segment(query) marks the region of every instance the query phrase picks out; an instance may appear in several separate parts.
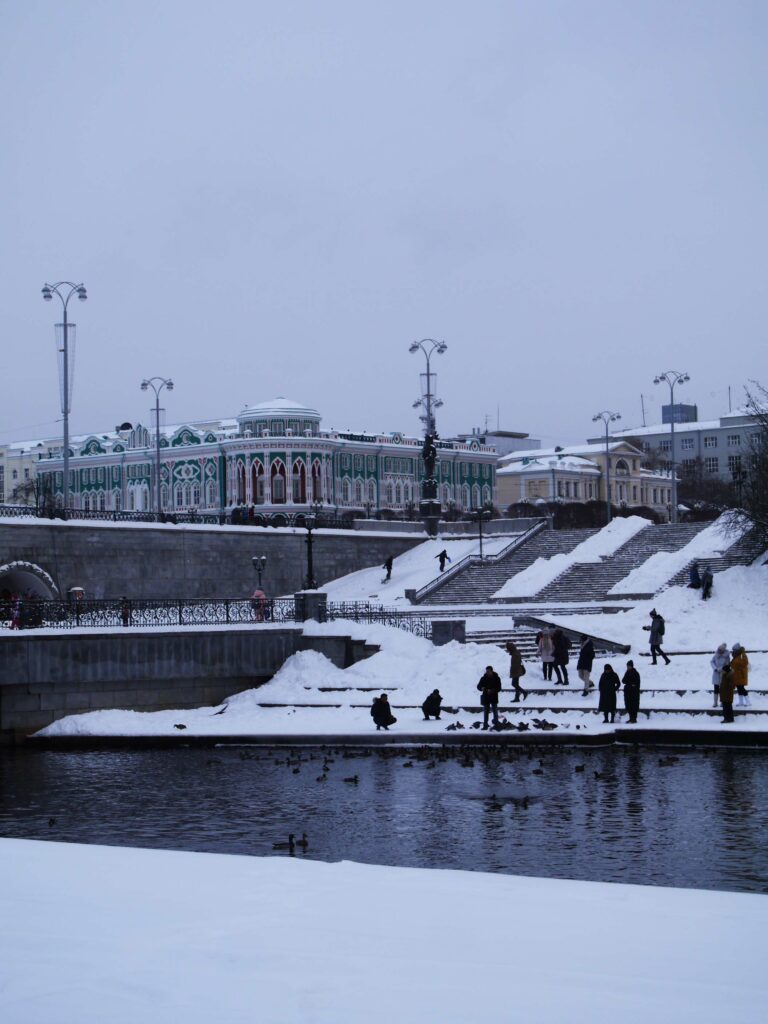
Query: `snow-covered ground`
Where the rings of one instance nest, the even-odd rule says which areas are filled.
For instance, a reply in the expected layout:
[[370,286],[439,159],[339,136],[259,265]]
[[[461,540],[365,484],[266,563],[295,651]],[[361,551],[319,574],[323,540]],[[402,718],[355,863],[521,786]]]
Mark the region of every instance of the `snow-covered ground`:
[[755,1024],[764,1020],[768,981],[763,965],[764,936],[768,927],[768,899],[760,895],[519,877],[447,870],[428,870],[302,860],[132,849],[0,839],[0,1018],[7,1024],[172,1024],[254,1024],[392,1024],[458,1024],[486,1020],[558,1024],[619,1019],[629,1024],[674,1021],[678,1024]]
[[[398,721],[391,731],[438,737],[456,720],[469,729],[479,716],[471,711],[445,715],[440,722],[424,722],[419,707],[430,691],[438,687],[447,706],[477,706],[479,696],[475,687],[487,664],[494,667],[508,688],[508,656],[498,646],[454,643],[439,647],[397,628],[340,621],[325,624],[307,623],[307,633],[348,633],[380,645],[381,652],[343,671],[317,652],[302,652],[289,658],[269,684],[233,696],[222,715],[219,708],[144,713],[120,710],[95,712],[59,719],[40,734],[51,736],[118,735],[180,735],[175,725],[186,725],[185,735],[371,734],[370,689],[386,690]],[[670,588],[655,603],[666,619],[664,649],[672,655],[672,665],[650,665],[647,654],[650,601],[620,613],[561,616],[561,625],[589,632],[632,647],[630,654],[597,659],[591,676],[596,682],[606,661],[622,675],[628,656],[633,658],[642,676],[642,708],[659,710],[650,721],[654,728],[688,728],[722,730],[718,717],[665,715],[661,710],[701,711],[712,707],[710,655],[721,642],[743,644],[750,654],[753,710],[768,710],[768,696],[753,691],[768,690],[768,653],[757,653],[768,649],[768,566],[735,567],[716,576],[714,597],[705,603],[698,592],[682,587]],[[584,717],[582,709],[597,707],[597,692],[584,699],[576,682],[574,646],[570,665],[571,685],[568,689],[543,683],[539,662],[529,661],[523,686],[548,691],[531,697],[516,709],[513,720],[532,722],[536,716],[555,723],[560,733],[602,733],[610,730],[598,715]],[[738,718],[731,731],[768,730],[768,714]],[[262,704],[320,705],[308,708],[264,708]],[[508,689],[502,694],[502,705],[507,705],[511,696]]]
[[743,531],[736,533],[727,527],[722,520],[718,520],[694,536],[690,542],[681,549],[671,552],[658,551],[611,588],[608,593],[617,595],[655,593],[693,560],[698,560],[704,566],[708,558],[712,558],[721,554],[738,541]]
[[617,518],[567,553],[557,554],[549,558],[539,558],[532,565],[518,573],[507,581],[494,596],[499,598],[532,596],[536,594],[575,564],[598,562],[611,555],[631,539],[641,530],[649,526],[648,520],[638,516],[632,516],[625,518]]
[[[321,589],[328,593],[329,601],[369,601],[391,605],[401,604],[410,607],[404,596],[405,589],[419,589],[440,575],[438,553],[445,549],[451,560],[446,569],[468,555],[479,554],[479,540],[475,538],[453,539],[449,537],[438,537],[418,545],[394,559],[391,581],[385,582],[385,570],[380,567],[364,569],[325,584]],[[515,540],[514,536],[505,535],[483,538],[483,555],[496,554]]]

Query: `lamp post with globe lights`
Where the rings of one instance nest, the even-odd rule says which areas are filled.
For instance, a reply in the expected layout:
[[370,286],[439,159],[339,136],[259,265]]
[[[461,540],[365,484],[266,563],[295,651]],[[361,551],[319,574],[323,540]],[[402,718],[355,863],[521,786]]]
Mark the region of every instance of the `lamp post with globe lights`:
[[607,525],[611,522],[612,515],[611,500],[610,465],[609,434],[609,424],[621,419],[621,414],[606,410],[604,410],[593,416],[593,422],[603,421],[605,430],[605,458],[606,468],[605,472],[606,486],[606,515]]
[[175,387],[171,378],[153,377],[148,379],[144,379],[141,384],[141,391],[152,389],[155,395],[156,456],[155,479],[155,507],[158,518],[161,514],[161,484],[160,477],[161,471],[160,448],[160,394],[164,388],[170,392]]
[[677,478],[675,456],[675,429],[674,389],[677,385],[685,383],[691,379],[688,373],[672,370],[668,370],[657,375],[654,379],[654,384],[667,383],[670,390],[670,464],[672,480],[671,482],[672,498],[670,517],[672,523],[678,523]]
[[56,347],[61,357],[60,362],[61,407],[63,418],[63,514],[66,519],[70,496],[69,475],[69,416],[71,405],[69,330],[77,326],[68,320],[68,303],[75,294],[80,302],[87,301],[87,293],[84,284],[77,284],[67,281],[60,281],[50,286],[47,282],[41,290],[44,301],[51,301],[55,293],[61,301],[63,308],[63,323],[55,326],[61,329],[61,345]]

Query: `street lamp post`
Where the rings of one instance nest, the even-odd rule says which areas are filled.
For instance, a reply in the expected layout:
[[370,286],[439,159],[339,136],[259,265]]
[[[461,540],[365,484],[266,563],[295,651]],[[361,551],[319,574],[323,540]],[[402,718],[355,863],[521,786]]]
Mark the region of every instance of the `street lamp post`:
[[262,589],[262,575],[265,570],[267,559],[266,555],[260,556],[252,556],[252,564],[257,574],[258,582],[258,589]]
[[173,380],[160,377],[153,377],[142,381],[140,390],[145,391],[151,388],[155,394],[156,458],[155,487],[155,506],[158,519],[161,514],[161,492],[160,477],[161,471],[160,448],[160,394],[164,387],[169,391],[174,390]]
[[675,440],[675,431],[674,390],[676,385],[685,383],[691,379],[687,373],[674,370],[668,370],[657,375],[654,379],[654,383],[658,384],[664,381],[669,385],[670,393],[670,462],[672,478],[672,506],[670,519],[672,523],[678,523],[677,481],[674,444]]
[[483,538],[482,525],[483,521],[486,517],[490,518],[492,511],[486,507],[481,507],[472,513],[477,517],[479,534],[479,555],[481,562],[483,559]]
[[606,489],[606,520],[608,525],[611,521],[612,516],[611,501],[610,466],[609,435],[609,424],[621,419],[621,414],[606,410],[604,410],[593,416],[593,422],[603,421],[605,430],[605,459],[606,467],[605,471]]
[[316,589],[317,585],[314,577],[313,556],[313,543],[312,532],[316,524],[315,516],[310,514],[305,519],[305,527],[307,531],[306,543],[307,545],[307,576],[305,589],[310,590]]
[[42,294],[45,301],[51,301],[54,293],[58,296],[63,305],[62,345],[59,350],[62,354],[61,367],[61,406],[63,417],[63,513],[66,519],[70,496],[69,479],[69,418],[71,394],[69,356],[69,328],[77,326],[68,322],[68,302],[76,294],[79,300],[84,302],[87,298],[86,287],[81,283],[77,285],[68,281],[60,281],[52,285],[46,283],[42,289]]
[[443,354],[447,349],[447,344],[443,341],[428,338],[412,342],[409,348],[409,353],[414,353],[420,350],[424,353],[426,360],[426,393],[413,404],[413,408],[424,407],[424,414],[421,418],[425,425],[425,434],[434,436],[436,432],[434,410],[442,405],[442,401],[435,398],[432,386],[432,374],[430,366],[431,357],[434,353]]

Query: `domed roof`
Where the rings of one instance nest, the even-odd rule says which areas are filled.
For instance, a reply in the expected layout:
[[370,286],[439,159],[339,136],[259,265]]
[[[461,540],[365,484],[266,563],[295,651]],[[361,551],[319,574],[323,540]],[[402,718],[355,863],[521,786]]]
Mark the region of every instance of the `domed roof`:
[[320,419],[320,414],[317,410],[281,396],[259,403],[253,406],[247,406],[239,413],[238,418],[253,417],[251,418],[293,417]]

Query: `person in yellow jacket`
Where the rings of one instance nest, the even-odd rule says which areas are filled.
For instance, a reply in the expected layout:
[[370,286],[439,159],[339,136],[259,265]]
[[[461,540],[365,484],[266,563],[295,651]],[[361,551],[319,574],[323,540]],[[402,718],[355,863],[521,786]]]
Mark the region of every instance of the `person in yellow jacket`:
[[737,643],[732,648],[732,655],[731,666],[733,681],[738,697],[739,706],[751,706],[747,690],[748,683],[749,663],[746,651],[743,646]]

